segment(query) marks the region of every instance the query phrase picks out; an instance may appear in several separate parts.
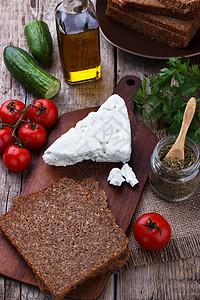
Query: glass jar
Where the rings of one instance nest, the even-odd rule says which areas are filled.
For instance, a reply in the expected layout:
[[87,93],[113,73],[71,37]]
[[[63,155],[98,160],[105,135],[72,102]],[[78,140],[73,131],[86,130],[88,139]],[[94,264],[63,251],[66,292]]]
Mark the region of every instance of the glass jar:
[[65,81],[70,84],[74,84],[84,82],[90,80],[98,80],[101,76],[100,42],[99,39],[99,27],[96,18],[93,5],[89,0],[63,0],[56,8],[56,13],[55,11],[57,33],[60,59],[63,69]]
[[180,170],[174,170],[164,165],[159,158],[159,153],[161,149],[168,145],[173,145],[176,139],[176,136],[168,136],[159,141],[151,157],[151,167],[149,177],[151,187],[154,192],[160,197],[165,200],[175,202],[187,199],[189,197],[194,193],[197,188],[200,181],[200,158],[199,149],[197,145],[194,141],[187,137],[185,141],[185,146],[189,147],[195,154],[196,160],[190,167]]

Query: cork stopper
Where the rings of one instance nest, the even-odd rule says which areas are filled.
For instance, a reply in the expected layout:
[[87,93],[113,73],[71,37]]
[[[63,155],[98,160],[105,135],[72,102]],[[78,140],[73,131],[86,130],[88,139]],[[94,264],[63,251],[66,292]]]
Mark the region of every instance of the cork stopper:
[[67,13],[75,14],[84,12],[88,7],[88,0],[63,0],[63,6]]

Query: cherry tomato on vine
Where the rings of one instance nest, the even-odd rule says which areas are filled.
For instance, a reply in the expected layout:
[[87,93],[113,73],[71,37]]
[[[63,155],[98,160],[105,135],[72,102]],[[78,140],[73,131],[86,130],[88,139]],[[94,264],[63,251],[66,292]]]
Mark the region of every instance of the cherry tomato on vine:
[[16,140],[15,137],[11,137],[12,133],[13,133],[13,129],[10,127],[5,126],[4,128],[0,128],[0,153],[3,153],[6,148],[10,145],[14,144]]
[[[48,128],[54,125],[58,117],[58,110],[56,105],[51,100],[43,99],[38,99],[33,102],[33,105],[30,106],[28,110],[28,113],[30,121],[35,122],[39,121],[45,128]],[[36,108],[39,107],[40,109]]]
[[162,248],[169,242],[171,235],[171,229],[169,224],[164,217],[157,213],[151,212],[149,213],[144,214],[137,219],[134,225],[133,230],[134,236],[136,240],[140,245],[143,248],[147,250],[157,250]]
[[18,137],[20,140],[23,146],[28,149],[37,149],[44,145],[44,144],[46,141],[47,137],[47,133],[45,128],[44,127],[44,126],[39,123],[32,123],[34,124],[28,123],[24,123],[19,129],[18,133]]
[[12,170],[10,171],[19,172],[25,170],[29,165],[31,161],[31,155],[30,151],[24,148],[20,148],[19,146],[15,145],[9,145],[5,150],[3,154],[3,159],[4,163],[8,169]]
[[[11,125],[15,125],[19,119],[21,115],[21,111],[23,111],[26,107],[24,103],[18,100],[7,100],[1,105],[0,110],[0,114],[1,122]],[[26,111],[23,116],[22,119],[26,121],[28,118],[28,111]],[[22,123],[24,122],[20,122],[19,127]]]

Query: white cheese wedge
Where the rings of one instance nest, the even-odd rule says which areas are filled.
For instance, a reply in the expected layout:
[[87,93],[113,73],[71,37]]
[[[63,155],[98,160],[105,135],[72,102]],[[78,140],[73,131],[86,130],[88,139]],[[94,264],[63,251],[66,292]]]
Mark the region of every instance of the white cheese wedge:
[[125,181],[131,185],[132,187],[136,185],[139,181],[137,179],[135,174],[130,166],[126,163],[126,165],[125,163],[121,169],[117,168],[112,168],[107,179],[108,182],[113,185],[117,186],[121,186],[121,184]]
[[43,160],[50,165],[61,166],[73,165],[84,160],[89,160],[100,162],[122,162],[124,163],[130,160],[131,150],[131,132],[130,123],[126,106],[124,100],[119,95],[115,94],[108,98],[106,102],[99,108],[97,112],[91,112],[82,120],[77,123],[76,126],[65,133],[52,144],[45,152],[43,156]]

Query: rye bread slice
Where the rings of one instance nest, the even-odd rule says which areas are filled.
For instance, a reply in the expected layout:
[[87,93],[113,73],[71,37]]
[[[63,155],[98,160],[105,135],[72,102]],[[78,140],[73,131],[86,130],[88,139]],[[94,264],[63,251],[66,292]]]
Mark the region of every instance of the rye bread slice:
[[81,180],[80,179],[79,184],[81,184],[89,194],[90,195],[90,199],[103,208],[107,208],[108,206],[108,201],[107,196],[104,190],[99,187],[99,183],[95,180],[91,178],[85,178]]
[[119,10],[111,6],[107,6],[106,15],[111,18],[115,21],[122,24],[127,27],[131,29],[135,30],[147,36],[160,42],[168,45],[172,47],[181,48],[186,47],[197,32],[198,28],[199,28],[199,24],[195,24],[193,25],[195,26],[191,27],[191,30],[184,34],[179,34],[175,32],[173,32],[163,27],[159,26],[156,24],[154,24],[152,20],[148,21],[124,12],[124,11]]
[[[105,269],[105,270],[100,271],[99,273],[97,272],[95,276],[99,276],[97,275],[101,274],[105,273],[109,271],[113,271],[118,269],[122,267],[128,260],[130,256],[130,253],[128,248],[127,246],[127,250],[119,257],[118,262],[113,261],[115,262],[109,264]],[[36,278],[37,279],[39,288],[42,293],[48,292],[48,290],[45,286],[40,280],[37,275],[38,274],[35,274]]]
[[115,5],[114,7],[112,4],[112,0],[108,0],[108,4],[107,5],[109,11],[109,7],[113,8],[130,15],[130,16],[135,17],[159,26],[173,32],[181,35],[185,35],[185,34],[189,35],[193,34],[194,27],[198,27],[200,24],[200,19],[196,18],[191,20],[182,20],[175,18],[164,16],[157,15],[146,13],[140,12],[136,10],[130,11],[128,11],[122,7]]
[[[114,225],[115,223],[115,219],[111,211],[108,207],[108,203],[107,196],[105,192],[101,187],[100,189],[98,182],[95,180],[91,178],[85,178],[79,181],[79,182],[84,188],[89,195],[91,200],[98,205],[100,205],[104,210],[107,216]],[[127,247],[127,251],[121,255],[121,257],[117,260],[119,261],[109,264],[105,269],[105,273],[109,270],[115,270],[119,268],[123,265],[125,264],[129,257],[129,251]],[[19,196],[13,199],[12,203],[14,208],[25,201],[29,200],[32,195],[37,194],[35,193],[32,194]],[[37,274],[34,275],[36,276],[38,283],[39,287],[41,291],[42,292],[46,292],[47,290],[45,286],[43,284],[39,279],[37,275]],[[102,273],[104,272],[103,270]]]
[[[90,277],[95,275],[104,270],[108,264],[116,262],[121,255],[127,253],[128,241],[122,230],[116,225],[111,224],[104,212],[103,209],[90,200],[88,195],[85,191],[79,184],[68,178],[65,178],[52,186],[46,189],[44,194],[32,195],[30,199],[4,215],[0,219],[0,227],[7,237],[32,268],[46,288],[58,299],[60,299],[73,288]],[[66,181],[68,184],[66,189]]]
[[[116,225],[116,221],[114,216],[111,210],[109,209],[107,196],[105,192],[102,188],[99,187],[99,183],[95,180],[91,178],[85,178],[79,181],[79,182],[89,194],[92,201],[103,208],[106,215],[114,226]],[[108,265],[107,270],[115,270],[119,268],[125,264],[129,257],[129,251],[127,247],[127,251],[123,254],[121,256],[118,260],[117,262],[112,263]]]
[[30,193],[32,194],[22,195],[17,197],[12,200],[12,208],[15,208],[22,203],[28,200],[29,200],[32,195],[36,194],[38,193]]
[[[91,178],[85,178],[81,180],[80,179],[79,183],[85,190],[89,195],[91,200],[95,203],[103,208],[108,218],[109,217],[111,219],[109,220],[115,224],[115,218],[111,211],[108,207],[108,201],[107,196],[104,190],[100,188],[98,182],[95,180]],[[31,194],[19,196],[15,198],[12,200],[12,204],[13,208],[16,208],[17,206],[25,201],[29,200],[32,195],[36,194],[38,193],[33,193]],[[41,193],[43,192],[42,190]]]
[[[85,190],[89,195],[91,200],[95,203],[103,208],[107,216],[113,224],[116,224],[116,221],[114,216],[112,213],[112,212],[108,207],[108,201],[107,196],[104,190],[103,189],[99,187],[99,183],[95,180],[91,178],[84,178],[78,182]],[[31,194],[19,196],[13,199],[12,202],[13,208],[17,207],[17,206],[25,201],[29,200],[32,195],[36,194],[38,193],[33,193]],[[120,266],[121,264],[120,260],[118,264],[117,262],[116,268],[118,268],[119,264]],[[113,264],[113,268],[115,267]],[[121,258],[124,259],[124,258],[125,257]]]
[[[197,8],[196,10],[194,5],[194,7],[190,6],[190,9],[184,10],[183,8],[182,10],[175,6],[174,5],[172,10],[172,7],[166,2],[170,2],[171,0],[166,1],[167,0],[158,1],[160,0],[112,0],[112,5],[115,6],[120,7],[128,12],[136,11],[141,12],[149,13],[155,15],[160,15],[172,17],[174,18],[187,20],[196,18],[200,13],[199,8],[199,4]],[[175,3],[178,0],[172,0]],[[193,2],[197,2],[200,0],[196,0]]]
[[194,12],[200,10],[200,0],[158,0],[165,5],[165,7],[170,9],[174,12],[178,11],[183,14],[186,14]]
[[[79,184],[83,186],[83,187],[90,195],[90,199],[103,208],[107,208],[108,206],[107,196],[104,190],[100,188],[98,182],[91,178],[85,178],[79,181]],[[12,204],[13,208],[17,207],[20,204],[25,201],[29,200],[30,196],[35,194],[37,193],[33,193],[31,194],[19,196],[15,198],[12,200]]]
[[[90,199],[95,203],[103,208],[108,218],[115,224],[115,219],[111,211],[108,207],[108,203],[107,196],[104,190],[100,188],[98,182],[95,180],[91,178],[85,178],[79,181],[79,182],[84,188],[90,196]],[[115,270],[119,268],[123,265],[125,264],[129,257],[129,251],[127,247],[127,251],[123,254],[121,256],[118,260],[118,261],[113,263],[109,265],[105,268],[105,273],[109,270]],[[17,206],[25,201],[29,200],[30,196],[35,194],[34,193],[32,194],[19,196],[13,199],[13,208],[17,207]],[[36,274],[35,274],[38,281],[38,282],[39,287],[42,292],[48,291],[47,290],[40,280],[38,279]]]

